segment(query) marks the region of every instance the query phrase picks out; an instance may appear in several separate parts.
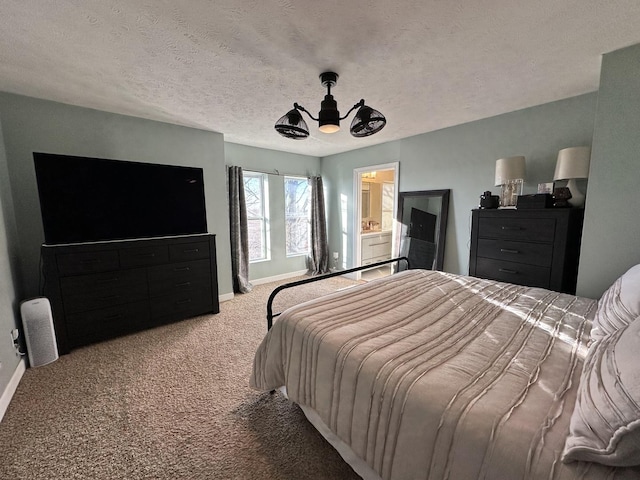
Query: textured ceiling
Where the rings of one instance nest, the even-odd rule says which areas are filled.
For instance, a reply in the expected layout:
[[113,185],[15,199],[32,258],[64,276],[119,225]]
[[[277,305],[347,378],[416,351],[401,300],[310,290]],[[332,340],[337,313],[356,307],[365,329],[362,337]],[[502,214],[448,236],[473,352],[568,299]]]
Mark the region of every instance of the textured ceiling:
[[[636,0],[323,0],[1,0],[0,5],[0,90],[44,99],[220,132],[230,142],[317,156],[323,156],[401,138],[597,90],[602,54],[640,42],[640,1]],[[379,134],[363,139],[352,138],[347,131],[352,115],[336,135],[321,134],[310,120],[311,137],[301,142],[282,138],[273,129],[274,122],[298,101],[316,116],[325,92],[317,77],[324,70],[334,70],[341,76],[332,91],[342,114],[362,98],[386,115],[388,124]]]

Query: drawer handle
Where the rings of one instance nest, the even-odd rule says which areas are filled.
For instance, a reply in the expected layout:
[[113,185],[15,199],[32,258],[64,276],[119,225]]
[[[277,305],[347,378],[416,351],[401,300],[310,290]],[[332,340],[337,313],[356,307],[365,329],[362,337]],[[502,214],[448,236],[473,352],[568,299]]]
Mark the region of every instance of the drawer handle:
[[181,287],[190,286],[191,284],[191,282],[187,281],[188,282],[184,282],[176,284],[175,283],[175,287]]
[[521,253],[517,250],[513,249],[507,249],[501,248],[500,251],[504,253],[517,254]]
[[123,314],[121,313],[116,313],[118,314],[113,314],[105,317],[106,320],[111,320],[118,319],[123,317]]
[[176,302],[175,301],[176,305],[180,305],[190,303],[191,301],[190,297],[189,299],[181,300]]
[[370,246],[385,245],[389,245],[389,242],[382,242],[380,243],[376,243],[370,244]]
[[499,268],[498,271],[504,273],[513,274],[517,274],[518,272],[519,271],[509,269]]
[[502,230],[507,230],[516,231],[521,230],[524,228],[517,226],[501,226]]
[[199,248],[195,248],[193,249],[187,249],[183,250],[183,253],[195,253],[199,252]]
[[172,270],[176,271],[189,271],[190,269],[190,267],[177,267]]

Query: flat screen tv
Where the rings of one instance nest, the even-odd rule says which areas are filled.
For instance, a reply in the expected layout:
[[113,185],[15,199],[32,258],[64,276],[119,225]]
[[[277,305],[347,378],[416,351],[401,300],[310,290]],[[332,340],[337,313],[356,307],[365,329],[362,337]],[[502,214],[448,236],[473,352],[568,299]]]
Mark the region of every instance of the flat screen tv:
[[203,176],[203,170],[199,168],[51,154],[34,152],[35,169],[46,244],[51,245],[207,233]]

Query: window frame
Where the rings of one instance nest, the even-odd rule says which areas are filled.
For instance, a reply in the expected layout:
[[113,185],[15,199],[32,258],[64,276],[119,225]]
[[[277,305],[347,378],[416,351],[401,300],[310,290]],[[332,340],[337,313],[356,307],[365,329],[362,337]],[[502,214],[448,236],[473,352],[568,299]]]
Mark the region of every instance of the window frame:
[[261,172],[245,171],[243,174],[243,188],[245,188],[245,204],[247,195],[246,186],[245,182],[247,178],[258,178],[260,182],[262,197],[261,207],[262,211],[262,215],[257,217],[249,215],[249,209],[247,209],[247,222],[258,220],[261,222],[261,230],[263,249],[262,256],[259,258],[249,259],[249,264],[271,261],[270,223],[269,210],[269,184],[267,174]]
[[[286,258],[292,258],[302,256],[308,256],[311,252],[311,204],[312,200],[313,186],[311,183],[309,178],[304,176],[286,175],[285,174],[283,184],[285,200],[284,204],[285,248],[285,254]],[[308,211],[305,216],[307,221],[307,241],[308,247],[307,251],[291,253],[289,251],[289,236],[287,227],[289,218],[293,218],[298,219],[304,216],[300,214],[293,215],[289,215],[287,208],[287,200],[286,196],[287,186],[287,182],[292,180],[299,181],[303,180],[307,183],[309,200],[308,205]]]

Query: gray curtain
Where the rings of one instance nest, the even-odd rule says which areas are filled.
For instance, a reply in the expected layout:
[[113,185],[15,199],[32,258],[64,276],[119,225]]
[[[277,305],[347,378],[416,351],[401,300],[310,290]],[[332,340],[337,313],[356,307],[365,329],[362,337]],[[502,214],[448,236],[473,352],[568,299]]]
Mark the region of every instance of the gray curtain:
[[310,177],[310,183],[312,187],[311,216],[311,253],[308,259],[309,271],[311,275],[317,275],[329,272],[329,250],[327,238],[326,216],[325,209],[324,195],[322,177]]
[[233,285],[233,289],[235,293],[247,293],[252,290],[252,286],[249,280],[249,264],[248,231],[243,176],[241,167],[231,166],[228,169],[228,183],[231,253]]

